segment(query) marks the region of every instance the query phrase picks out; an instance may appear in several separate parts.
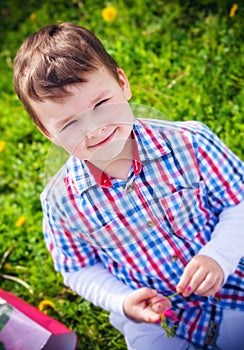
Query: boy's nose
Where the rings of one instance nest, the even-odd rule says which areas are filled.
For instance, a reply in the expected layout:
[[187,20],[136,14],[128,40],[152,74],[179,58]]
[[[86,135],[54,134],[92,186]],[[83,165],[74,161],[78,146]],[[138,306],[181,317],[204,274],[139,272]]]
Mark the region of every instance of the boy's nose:
[[94,138],[98,136],[104,132],[107,128],[106,126],[102,126],[102,127],[97,128],[89,132],[87,135],[88,138]]

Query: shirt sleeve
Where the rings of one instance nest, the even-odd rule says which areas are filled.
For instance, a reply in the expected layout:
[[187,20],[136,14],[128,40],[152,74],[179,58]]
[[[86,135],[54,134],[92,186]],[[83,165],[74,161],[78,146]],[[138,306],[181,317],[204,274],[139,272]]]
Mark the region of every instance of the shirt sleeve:
[[200,250],[198,254],[208,256],[215,260],[222,267],[224,274],[225,278],[224,283],[228,279],[229,275],[231,275],[235,270],[240,260],[244,255],[244,201],[237,205],[227,208],[221,212],[218,223],[213,231],[211,240]]
[[210,242],[198,252],[200,254],[206,255],[217,261],[224,271],[226,281],[229,275],[234,272],[240,260],[244,255],[244,198],[244,163],[204,124],[198,123],[197,142],[197,154],[201,177],[205,184],[208,196],[208,200],[213,210],[218,216],[218,222],[213,231]]
[[47,199],[42,199],[43,219],[43,227],[45,243],[53,259],[55,269],[60,272],[73,272],[87,266],[91,266],[99,262],[99,259],[94,248],[90,246],[80,239],[65,225],[65,221],[61,214],[54,208],[50,206]]
[[213,209],[216,213],[220,213],[225,208],[239,203],[244,200],[244,163],[205,125],[201,123],[197,123],[196,144],[197,144],[196,151],[201,177],[205,184],[208,194],[209,201]]
[[125,297],[133,291],[130,288],[122,282],[117,279],[103,267],[101,263],[99,263],[93,266],[84,268],[76,272],[62,273],[64,279],[64,283],[78,294],[95,305],[100,307],[108,311],[117,313],[124,316],[124,311],[123,306]]

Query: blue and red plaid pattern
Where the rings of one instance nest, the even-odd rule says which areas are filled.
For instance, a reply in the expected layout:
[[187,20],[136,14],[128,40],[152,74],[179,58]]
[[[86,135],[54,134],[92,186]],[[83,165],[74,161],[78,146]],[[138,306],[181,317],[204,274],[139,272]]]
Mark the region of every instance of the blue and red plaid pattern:
[[[244,200],[244,163],[231,152],[206,125],[196,122],[181,122],[173,123],[155,120],[136,119],[133,128],[134,138],[139,155],[141,168],[138,174],[132,166],[127,180],[110,178],[113,187],[99,186],[83,161],[71,157],[61,170],[51,181],[41,196],[44,216],[44,234],[46,244],[54,260],[55,268],[59,271],[77,271],[83,267],[102,262],[105,268],[117,278],[134,289],[145,286],[153,288],[165,295],[173,293],[186,265],[210,239],[220,213],[226,207],[237,204]],[[244,311],[244,260],[241,260],[236,270],[228,279],[226,283],[215,297],[208,298],[194,295],[188,298],[177,296],[172,300],[174,309],[180,319],[177,335],[210,349],[212,345],[208,330],[221,322],[222,308],[233,308]]]

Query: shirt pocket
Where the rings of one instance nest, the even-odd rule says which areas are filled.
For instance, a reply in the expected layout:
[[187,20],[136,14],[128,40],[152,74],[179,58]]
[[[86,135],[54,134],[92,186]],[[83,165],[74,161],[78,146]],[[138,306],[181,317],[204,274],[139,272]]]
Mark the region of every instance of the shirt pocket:
[[170,234],[175,234],[183,238],[192,239],[199,233],[198,230],[194,229],[194,220],[198,221],[197,217],[199,216],[198,203],[199,205],[198,198],[200,191],[198,187],[196,188],[184,188],[177,191],[169,195],[159,199],[162,209],[164,213],[166,222],[169,227]]
[[89,229],[84,224],[80,231],[81,232],[80,236],[86,243],[91,245],[99,249],[113,249],[117,248],[122,249],[134,249],[133,246],[139,242],[143,241],[147,235],[150,235],[151,229],[150,225],[148,225],[148,222],[143,221],[136,221],[130,220],[126,217],[126,221],[121,220],[117,217],[118,218],[105,219],[107,213],[100,212],[100,216],[104,214],[103,222],[99,221],[93,222]]

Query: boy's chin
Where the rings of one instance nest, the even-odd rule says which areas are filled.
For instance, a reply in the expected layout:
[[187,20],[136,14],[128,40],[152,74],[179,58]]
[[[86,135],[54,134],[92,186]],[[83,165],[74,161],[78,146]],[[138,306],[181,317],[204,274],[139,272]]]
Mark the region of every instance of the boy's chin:
[[119,158],[122,154],[125,147],[126,141],[124,140],[115,140],[106,145],[104,145],[96,149],[89,159],[90,163],[97,162],[111,162],[111,160]]

